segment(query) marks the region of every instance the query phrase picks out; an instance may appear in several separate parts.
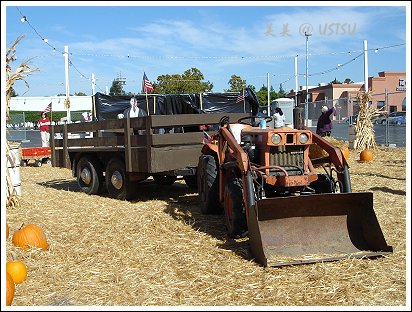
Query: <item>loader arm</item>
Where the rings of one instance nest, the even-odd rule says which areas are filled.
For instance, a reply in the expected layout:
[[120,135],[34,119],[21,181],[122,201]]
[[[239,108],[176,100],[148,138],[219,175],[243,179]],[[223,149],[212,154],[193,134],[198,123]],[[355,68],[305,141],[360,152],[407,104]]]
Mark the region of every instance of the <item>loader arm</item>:
[[[329,142],[321,137],[321,136],[313,132],[312,141],[327,152],[329,156],[326,157],[335,167],[337,171],[337,176],[338,180],[342,183],[343,192],[347,193],[351,192],[351,184],[349,176],[349,166],[343,154],[341,149],[333,145]],[[321,159],[321,162],[326,162],[325,159]]]
[[[242,179],[242,184],[247,186],[243,195],[246,211],[250,205],[254,203],[254,197],[250,191],[252,184],[251,174],[250,173],[251,169],[248,156],[236,140],[234,136],[229,129],[230,126],[227,124],[220,127],[219,131],[220,135],[218,152],[219,166],[222,170],[232,168],[238,168],[240,171]],[[225,185],[224,180],[224,174],[219,174],[219,198],[220,202],[223,202]]]

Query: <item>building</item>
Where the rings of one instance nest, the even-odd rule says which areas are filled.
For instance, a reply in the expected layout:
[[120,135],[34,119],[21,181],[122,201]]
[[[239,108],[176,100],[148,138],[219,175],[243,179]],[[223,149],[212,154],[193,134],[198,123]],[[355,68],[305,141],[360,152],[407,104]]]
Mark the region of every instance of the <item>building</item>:
[[[352,115],[356,115],[359,109],[358,107],[357,96],[359,92],[364,90],[364,83],[352,83],[350,84],[331,84],[308,88],[309,94],[308,119],[312,120],[316,120],[320,114],[321,107],[324,105],[330,106],[335,103],[337,111],[335,119],[340,120]],[[368,77],[368,87],[372,94],[371,104],[375,107],[380,108],[389,112],[402,111],[406,111],[406,72],[379,72],[377,77]],[[304,107],[306,96],[305,90],[301,89],[297,94],[297,99],[301,107]],[[293,92],[288,97],[294,97]]]

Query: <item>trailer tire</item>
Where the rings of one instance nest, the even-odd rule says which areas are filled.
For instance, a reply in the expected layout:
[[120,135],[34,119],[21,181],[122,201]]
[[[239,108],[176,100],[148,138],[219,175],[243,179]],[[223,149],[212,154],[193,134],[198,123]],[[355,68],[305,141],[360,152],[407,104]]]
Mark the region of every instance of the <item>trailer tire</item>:
[[51,165],[52,163],[51,159],[50,158],[47,158],[43,159],[43,162],[46,164]]
[[137,182],[129,181],[126,170],[124,161],[118,158],[112,158],[108,163],[106,169],[106,186],[110,197],[117,199],[124,200],[131,200],[134,196],[134,188]]
[[79,186],[83,192],[90,195],[97,194],[101,193],[104,181],[103,174],[100,163],[95,157],[89,156],[82,156],[77,163],[76,170],[77,181]]
[[241,238],[247,236],[247,229],[246,212],[245,212],[243,196],[242,181],[240,178],[234,178],[232,179],[228,179],[225,186],[224,201],[224,206],[226,223],[228,231],[228,235],[232,238]]
[[176,176],[160,175],[154,175],[153,178],[156,183],[160,185],[171,185],[175,182],[177,178]]
[[35,160],[34,166],[37,167],[41,167],[42,165],[42,160]]
[[219,201],[219,181],[217,173],[217,167],[215,159],[212,155],[203,154],[199,157],[199,161],[197,169],[197,182],[198,192],[200,199],[200,206],[202,214],[219,214],[223,212],[222,208]]
[[28,165],[28,161],[26,160],[21,160],[20,166],[25,167]]

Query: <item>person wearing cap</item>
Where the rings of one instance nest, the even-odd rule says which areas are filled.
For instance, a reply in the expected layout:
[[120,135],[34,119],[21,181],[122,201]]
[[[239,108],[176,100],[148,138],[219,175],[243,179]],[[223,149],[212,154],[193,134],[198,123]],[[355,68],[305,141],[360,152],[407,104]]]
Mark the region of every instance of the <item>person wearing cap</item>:
[[322,106],[321,110],[322,114],[320,115],[318,119],[316,133],[323,137],[332,135],[331,134],[331,133],[333,126],[330,117],[334,112],[335,114],[335,103],[330,109],[326,106]]

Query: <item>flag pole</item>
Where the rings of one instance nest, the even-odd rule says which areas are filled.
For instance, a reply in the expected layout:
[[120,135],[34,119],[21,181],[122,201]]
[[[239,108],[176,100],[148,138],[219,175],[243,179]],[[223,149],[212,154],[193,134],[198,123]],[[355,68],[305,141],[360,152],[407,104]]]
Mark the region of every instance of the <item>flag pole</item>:
[[51,104],[50,117],[50,125],[52,125],[52,115],[53,109],[52,102],[51,100]]
[[244,106],[244,113],[246,113],[246,105],[245,100],[244,89],[242,89],[243,100]]
[[147,89],[145,88],[146,89],[145,92],[146,101],[147,115],[150,115],[149,108],[148,100]]

